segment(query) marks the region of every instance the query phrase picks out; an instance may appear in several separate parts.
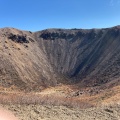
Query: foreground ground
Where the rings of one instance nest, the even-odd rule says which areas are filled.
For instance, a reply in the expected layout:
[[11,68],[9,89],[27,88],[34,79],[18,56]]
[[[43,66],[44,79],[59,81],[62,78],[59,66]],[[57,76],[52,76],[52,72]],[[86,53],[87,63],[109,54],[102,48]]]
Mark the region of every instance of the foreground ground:
[[32,92],[26,93],[18,91],[2,90],[1,88],[0,97],[0,106],[1,106],[11,111],[21,120],[120,120],[120,86],[118,86],[108,89],[101,90],[98,88],[94,88],[78,89],[73,87],[75,86],[71,86],[59,85],[60,86],[52,87],[48,88],[40,92]]
[[120,120],[120,105],[118,105],[103,107],[103,106],[95,108],[83,109],[68,108],[64,106],[40,105],[1,105],[5,108],[10,110],[21,120]]

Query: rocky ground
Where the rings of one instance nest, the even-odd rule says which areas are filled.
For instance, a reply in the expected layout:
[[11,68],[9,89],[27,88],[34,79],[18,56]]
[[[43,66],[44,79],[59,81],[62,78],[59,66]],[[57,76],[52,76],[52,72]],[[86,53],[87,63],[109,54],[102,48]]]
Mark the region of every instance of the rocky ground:
[[5,108],[12,111],[20,120],[120,120],[120,104],[115,105],[111,106],[103,106],[95,108],[83,109],[73,108],[69,108],[64,106],[60,106],[44,105],[26,105],[22,105],[16,104],[18,105],[14,105],[10,104],[12,105],[1,105]]
[[[89,89],[90,93],[86,88],[86,91],[77,90],[73,88],[70,86],[58,86],[56,87],[52,87],[44,90],[40,92],[32,93],[23,93],[12,91],[1,92],[0,97],[0,106],[8,110],[12,111],[19,120],[120,120],[120,87],[118,86],[113,88],[109,90],[105,90],[98,93],[95,92],[96,89],[94,88],[91,90]],[[94,89],[94,92],[92,93],[93,90]]]

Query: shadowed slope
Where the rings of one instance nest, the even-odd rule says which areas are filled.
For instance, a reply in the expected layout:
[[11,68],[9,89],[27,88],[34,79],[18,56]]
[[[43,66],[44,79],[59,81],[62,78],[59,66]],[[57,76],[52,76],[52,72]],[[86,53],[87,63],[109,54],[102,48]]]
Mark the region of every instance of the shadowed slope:
[[112,27],[114,28],[105,29],[101,29],[81,30],[83,29],[77,30],[78,29],[72,30],[65,30],[57,29],[45,30],[41,32],[36,33],[36,39],[38,39],[39,43],[40,46],[48,58],[55,71],[64,75],[70,78],[73,82],[76,81],[80,82],[82,80],[86,81],[92,85],[100,85],[116,78],[119,78],[120,74],[119,70],[120,68],[119,60],[120,58],[120,49],[119,45],[120,41],[120,28],[118,27]]

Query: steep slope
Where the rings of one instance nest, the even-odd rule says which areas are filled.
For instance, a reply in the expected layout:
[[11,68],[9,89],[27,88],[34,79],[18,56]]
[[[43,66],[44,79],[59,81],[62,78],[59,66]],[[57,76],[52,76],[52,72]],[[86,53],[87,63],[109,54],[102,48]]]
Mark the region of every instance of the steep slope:
[[119,81],[120,73],[120,46],[119,48],[120,40],[120,26],[115,26],[117,27],[102,29],[92,29],[88,30],[78,29],[49,29],[33,33],[29,31],[22,31],[12,28],[6,28],[0,29],[0,82],[1,90],[3,86],[4,87],[12,89],[38,90],[48,86],[52,86],[56,85],[61,82],[68,83],[78,83],[82,86],[98,86],[106,84],[104,83],[109,83],[108,86],[112,85],[116,85],[120,84],[120,79]]
[[22,90],[29,89],[27,90],[34,89],[42,89],[39,87],[43,87],[56,84],[56,81],[54,73],[52,69],[52,68],[47,60],[46,56],[44,55],[42,51],[39,47],[37,43],[34,38],[34,36],[31,32],[21,31],[14,29],[9,28],[5,28],[0,30],[0,85],[8,88],[9,87],[12,89],[16,89],[14,88],[20,89],[24,89]]
[[[94,86],[103,84],[120,77],[120,71],[119,73],[120,66],[119,62],[120,58],[120,49],[119,45],[120,41],[120,27],[116,25],[116,27],[105,29],[98,29],[84,30],[80,29],[66,30],[57,29],[45,30],[44,31],[35,33],[40,46],[41,47],[48,58],[55,71],[64,75],[71,79],[72,82],[78,82],[82,81],[85,84]],[[120,80],[118,80],[117,85],[119,81]]]

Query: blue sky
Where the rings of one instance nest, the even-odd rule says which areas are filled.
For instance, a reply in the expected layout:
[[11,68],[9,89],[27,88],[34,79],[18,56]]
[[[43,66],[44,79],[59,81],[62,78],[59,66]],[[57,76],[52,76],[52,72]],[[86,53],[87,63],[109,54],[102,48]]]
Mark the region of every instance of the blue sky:
[[113,26],[120,25],[120,0],[0,0],[0,28],[7,27],[12,27],[24,30],[38,31],[39,30],[50,28],[100,28],[110,27]]

